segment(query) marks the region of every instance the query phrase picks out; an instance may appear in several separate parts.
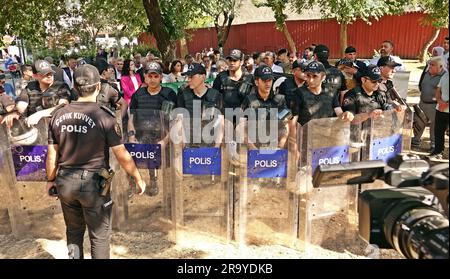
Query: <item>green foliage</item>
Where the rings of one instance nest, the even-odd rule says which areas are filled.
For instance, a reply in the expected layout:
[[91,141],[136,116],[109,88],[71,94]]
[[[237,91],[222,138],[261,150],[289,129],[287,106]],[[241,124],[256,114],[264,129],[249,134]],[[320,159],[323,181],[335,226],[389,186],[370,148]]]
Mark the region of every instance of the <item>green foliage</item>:
[[276,22],[276,26],[278,30],[282,30],[286,20],[287,20],[287,16],[284,12],[288,3],[287,1],[279,0],[252,0],[252,3],[257,7],[267,7],[271,8],[274,13],[274,15]]
[[292,6],[300,13],[306,8],[310,8],[314,6],[319,6],[322,14],[323,18],[334,18],[341,24],[349,24],[360,18],[369,23],[373,19],[379,20],[383,15],[387,15],[399,13],[403,11],[406,4],[410,2],[409,0],[397,0],[393,1],[389,0],[388,1],[380,0],[291,0]]
[[422,23],[426,25],[431,25],[437,28],[448,28],[449,22],[449,0],[417,0],[412,2],[417,5],[428,15],[424,19]]

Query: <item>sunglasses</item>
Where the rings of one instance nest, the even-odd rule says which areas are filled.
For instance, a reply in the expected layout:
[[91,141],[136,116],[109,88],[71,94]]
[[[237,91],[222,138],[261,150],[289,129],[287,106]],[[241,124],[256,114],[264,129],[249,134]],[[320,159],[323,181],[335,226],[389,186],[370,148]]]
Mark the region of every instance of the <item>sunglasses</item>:
[[371,82],[373,84],[378,84],[382,82],[379,80],[372,80],[368,78],[365,78],[365,80]]

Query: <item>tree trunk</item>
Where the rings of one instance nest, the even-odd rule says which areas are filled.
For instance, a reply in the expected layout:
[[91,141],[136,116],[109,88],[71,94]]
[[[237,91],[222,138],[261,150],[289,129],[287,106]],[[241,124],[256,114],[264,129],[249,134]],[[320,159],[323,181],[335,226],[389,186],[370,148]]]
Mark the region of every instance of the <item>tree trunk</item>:
[[185,37],[184,37],[180,39],[180,57],[183,58],[188,54],[189,54],[189,52],[186,39]]
[[234,20],[234,14],[229,15],[229,16],[224,13],[224,20],[222,25],[220,26],[218,23],[218,16],[216,19],[216,25],[215,23],[218,42],[218,46],[220,51],[223,52],[223,48],[228,38],[233,20]]
[[347,29],[348,25],[345,23],[341,23],[340,26],[340,58],[344,57],[345,55],[345,50],[348,45],[347,34]]
[[288,42],[291,52],[295,54],[296,56],[297,52],[297,51],[295,43],[290,33],[286,24],[285,22],[282,27],[282,31],[285,36],[285,37]]
[[143,3],[150,26],[149,29],[150,33],[155,37],[158,50],[161,52],[163,62],[172,62],[175,58],[175,50],[176,44],[171,39],[164,26],[164,20],[162,16],[161,11],[158,0],[143,0]]
[[429,48],[438,37],[440,33],[440,28],[435,28],[435,29],[432,35],[428,41],[425,44],[421,50],[419,57],[420,62],[422,63],[426,62],[428,51]]

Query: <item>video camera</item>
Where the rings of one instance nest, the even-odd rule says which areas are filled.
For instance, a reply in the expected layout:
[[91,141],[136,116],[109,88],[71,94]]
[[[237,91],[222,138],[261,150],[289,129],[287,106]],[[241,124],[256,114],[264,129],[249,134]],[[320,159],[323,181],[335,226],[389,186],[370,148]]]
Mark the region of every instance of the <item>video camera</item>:
[[390,249],[395,249],[407,258],[420,259],[449,259],[449,223],[448,219],[449,167],[446,163],[430,167],[427,162],[414,155],[399,154],[388,162],[387,167],[383,161],[370,161],[344,164],[340,165],[322,165],[317,168],[313,177],[313,187],[323,187],[372,183],[378,178],[392,187],[380,189],[366,190],[359,194],[358,204],[359,226],[359,234],[362,239],[381,248]]

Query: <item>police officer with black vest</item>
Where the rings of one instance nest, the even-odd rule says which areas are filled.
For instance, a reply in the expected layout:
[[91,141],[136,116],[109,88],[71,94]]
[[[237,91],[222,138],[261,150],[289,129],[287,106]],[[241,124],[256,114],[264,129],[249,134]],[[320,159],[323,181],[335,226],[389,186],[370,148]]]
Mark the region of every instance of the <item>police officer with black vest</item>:
[[95,66],[96,66],[100,74],[101,88],[100,92],[97,98],[97,102],[101,105],[104,106],[113,111],[120,109],[122,117],[127,113],[128,106],[126,101],[120,96],[119,91],[116,84],[110,82],[111,78],[114,74],[114,66],[109,64],[103,59],[98,59]]
[[342,113],[339,103],[338,97],[332,88],[324,84],[326,77],[326,70],[323,64],[316,61],[312,61],[307,66],[305,70],[306,74],[306,79],[307,85],[298,89],[295,95],[293,115],[295,120],[303,126],[311,120],[314,119],[334,117],[337,116],[342,118],[340,119],[351,121],[354,117],[349,113]]
[[383,56],[378,60],[377,65],[380,70],[382,80],[381,81],[378,90],[384,97],[388,103],[392,104],[395,108],[402,105],[406,105],[406,103],[397,92],[394,85],[393,80],[397,67],[401,67],[403,64],[398,63],[390,56]]
[[27,85],[26,89],[16,100],[16,106],[18,113],[27,117],[27,123],[30,125],[36,125],[42,117],[49,117],[52,111],[59,105],[68,104],[71,99],[71,94],[67,85],[61,82],[54,81],[54,72],[48,62],[44,60],[37,60],[34,64],[33,69],[33,73],[36,80],[31,82]]
[[322,63],[325,68],[326,79],[323,81],[324,85],[329,87],[338,95],[343,95],[347,89],[346,84],[345,77],[340,70],[333,66],[328,62],[329,54],[329,48],[324,45],[317,45],[314,50],[314,59],[319,62]]
[[299,91],[296,90],[306,85],[306,74],[305,72],[307,64],[308,63],[302,62],[299,60],[295,60],[292,65],[292,76],[287,77],[281,84],[279,88],[279,93],[285,96],[286,103],[288,108],[292,110],[293,101],[295,98],[295,93]]
[[[257,119],[263,121],[276,119],[279,120],[279,124],[278,139],[278,143],[279,147],[283,147],[285,144],[289,133],[288,122],[292,114],[287,107],[284,95],[278,94],[274,94],[272,88],[274,77],[273,71],[269,66],[262,64],[256,69],[254,74],[256,87],[254,89],[245,99],[242,104],[242,110],[252,109],[255,110]],[[266,115],[266,119],[259,119],[260,115],[260,109],[265,109],[267,113]],[[277,109],[277,115],[275,116],[270,113],[271,109]]]
[[[244,55],[239,49],[233,49],[226,58],[228,62],[228,70],[220,73],[214,81],[213,88],[220,92],[223,96],[223,105],[226,110],[228,108],[233,109],[240,108],[242,103],[247,95],[249,94],[254,86],[253,75],[246,73],[242,70]],[[236,124],[236,119],[233,120]]]
[[[346,93],[343,102],[342,108],[345,112],[349,111],[355,115],[355,119],[359,122],[364,121],[370,117],[380,117],[384,111],[394,109],[393,105],[387,101],[385,97],[378,91],[380,83],[382,80],[380,69],[375,65],[369,65],[362,73],[361,71],[360,85]],[[401,106],[394,108],[400,113],[403,109]]]
[[[129,142],[149,143],[157,143],[167,147],[168,139],[166,133],[161,124],[164,119],[161,119],[159,113],[155,114],[158,111],[162,111],[168,114],[176,105],[177,100],[176,93],[170,88],[161,86],[163,75],[162,69],[159,63],[155,62],[151,62],[144,68],[144,75],[146,87],[142,87],[132,95],[130,106],[130,116],[128,122],[128,138]],[[151,181],[150,188],[148,192],[151,197],[157,195],[159,191],[157,183],[157,172],[154,170],[149,172]],[[169,117],[165,118],[168,122]]]
[[141,194],[145,191],[146,186],[137,169],[131,156],[121,142],[121,132],[115,120],[115,115],[108,109],[97,104],[96,100],[101,87],[99,73],[93,65],[83,65],[74,71],[74,86],[79,95],[78,100],[55,111],[51,119],[48,138],[47,175],[47,191],[58,196],[60,200],[66,226],[67,241],[70,258],[83,258],[83,240],[87,225],[91,246],[91,254],[93,259],[110,258],[110,243],[112,202],[109,189],[112,173],[109,169],[109,148],[111,148],[118,161],[125,171],[135,178]]
[[[189,143],[194,145],[199,143],[194,140],[201,130],[196,130],[201,127],[194,127],[194,119],[199,119],[202,127],[208,122],[208,124],[213,116],[218,125],[223,125],[223,117],[213,114],[215,109],[217,113],[222,113],[224,108],[223,105],[223,95],[217,90],[213,88],[208,88],[205,82],[206,78],[206,69],[201,64],[193,63],[188,67],[188,71],[181,75],[187,76],[188,86],[182,90],[178,96],[177,103],[177,108],[185,108],[189,114],[190,122],[190,130]],[[219,145],[221,141],[222,134],[218,134],[215,140],[214,144]]]

